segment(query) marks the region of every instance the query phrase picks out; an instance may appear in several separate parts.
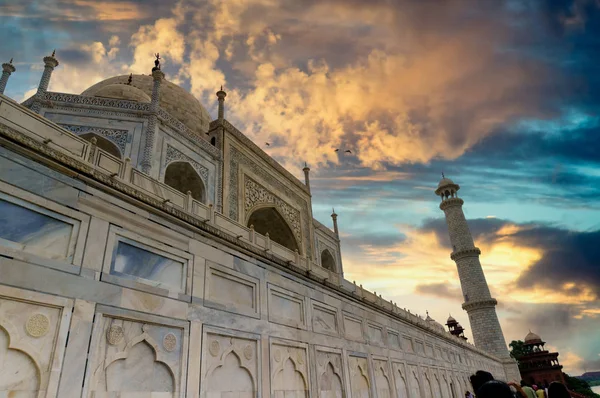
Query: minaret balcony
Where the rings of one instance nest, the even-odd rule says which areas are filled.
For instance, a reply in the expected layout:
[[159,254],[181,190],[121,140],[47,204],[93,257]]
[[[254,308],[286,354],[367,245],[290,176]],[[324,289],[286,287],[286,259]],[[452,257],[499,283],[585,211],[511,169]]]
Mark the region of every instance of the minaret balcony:
[[477,247],[473,247],[473,248],[464,249],[452,252],[450,256],[453,261],[457,261],[463,258],[470,257],[476,257],[480,255],[481,254],[481,250]]
[[482,300],[465,303],[462,304],[462,308],[467,312],[475,309],[495,307],[497,304],[497,300],[493,298],[490,299]]
[[444,210],[450,207],[461,206],[465,203],[464,202],[461,198],[455,197],[453,198],[448,198],[441,202],[440,206],[439,206],[441,210]]

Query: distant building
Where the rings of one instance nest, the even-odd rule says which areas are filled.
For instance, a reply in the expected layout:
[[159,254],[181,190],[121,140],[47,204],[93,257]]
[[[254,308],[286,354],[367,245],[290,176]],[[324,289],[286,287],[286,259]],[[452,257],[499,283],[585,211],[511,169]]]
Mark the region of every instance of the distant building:
[[545,342],[536,334],[531,332],[525,337],[524,344],[525,355],[519,358],[519,367],[523,380],[530,384],[545,385],[554,381],[565,382],[562,370],[563,366],[559,364],[558,358],[559,354],[556,352],[550,352],[544,348]]

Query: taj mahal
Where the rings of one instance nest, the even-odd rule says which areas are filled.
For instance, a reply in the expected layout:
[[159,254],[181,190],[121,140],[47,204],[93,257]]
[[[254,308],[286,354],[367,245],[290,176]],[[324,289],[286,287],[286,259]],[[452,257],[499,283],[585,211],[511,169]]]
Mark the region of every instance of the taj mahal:
[[184,89],[166,80],[158,59],[148,67],[148,75],[118,75],[93,85],[79,95],[47,91],[59,59],[55,53],[46,57],[37,93],[20,104],[3,94],[12,73],[18,73],[11,62],[4,64],[0,85],[0,397],[247,398],[459,398],[472,389],[468,377],[478,369],[489,371],[499,380],[520,381],[517,363],[511,358],[495,311],[496,301],[489,290],[462,207],[458,184],[445,177],[432,190],[431,199],[441,201],[453,249],[450,255],[457,266],[474,344],[461,337],[462,327],[452,318],[446,320],[452,331],[430,317],[422,318],[409,311],[410,303],[394,303],[344,278],[337,214],[333,213],[331,222],[322,223],[313,218],[309,168],[304,166],[304,181],[299,180],[226,120],[224,89],[217,91],[218,117],[213,121],[204,106]]

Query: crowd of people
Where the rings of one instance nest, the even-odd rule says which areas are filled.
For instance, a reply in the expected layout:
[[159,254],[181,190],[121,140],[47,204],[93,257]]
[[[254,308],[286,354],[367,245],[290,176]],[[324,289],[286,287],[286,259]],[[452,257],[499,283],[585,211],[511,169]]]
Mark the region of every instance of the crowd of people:
[[473,387],[474,394],[468,391],[465,394],[465,398],[559,398],[570,398],[571,396],[566,386],[559,382],[553,382],[546,386],[528,385],[522,381],[520,385],[516,383],[506,383],[501,381],[495,380],[492,374],[488,372],[479,370],[469,378]]

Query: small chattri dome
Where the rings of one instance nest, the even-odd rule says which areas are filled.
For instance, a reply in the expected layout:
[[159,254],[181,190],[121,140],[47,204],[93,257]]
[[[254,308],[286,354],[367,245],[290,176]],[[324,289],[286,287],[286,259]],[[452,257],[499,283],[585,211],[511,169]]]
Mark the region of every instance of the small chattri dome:
[[441,179],[438,185],[438,188],[440,188],[444,186],[451,185],[457,185],[450,179],[445,177]]
[[455,321],[457,320],[450,315],[447,320],[447,322],[448,324],[453,323],[457,322]]
[[540,336],[530,331],[525,338],[524,343],[527,344],[532,344],[541,343],[543,342]]

